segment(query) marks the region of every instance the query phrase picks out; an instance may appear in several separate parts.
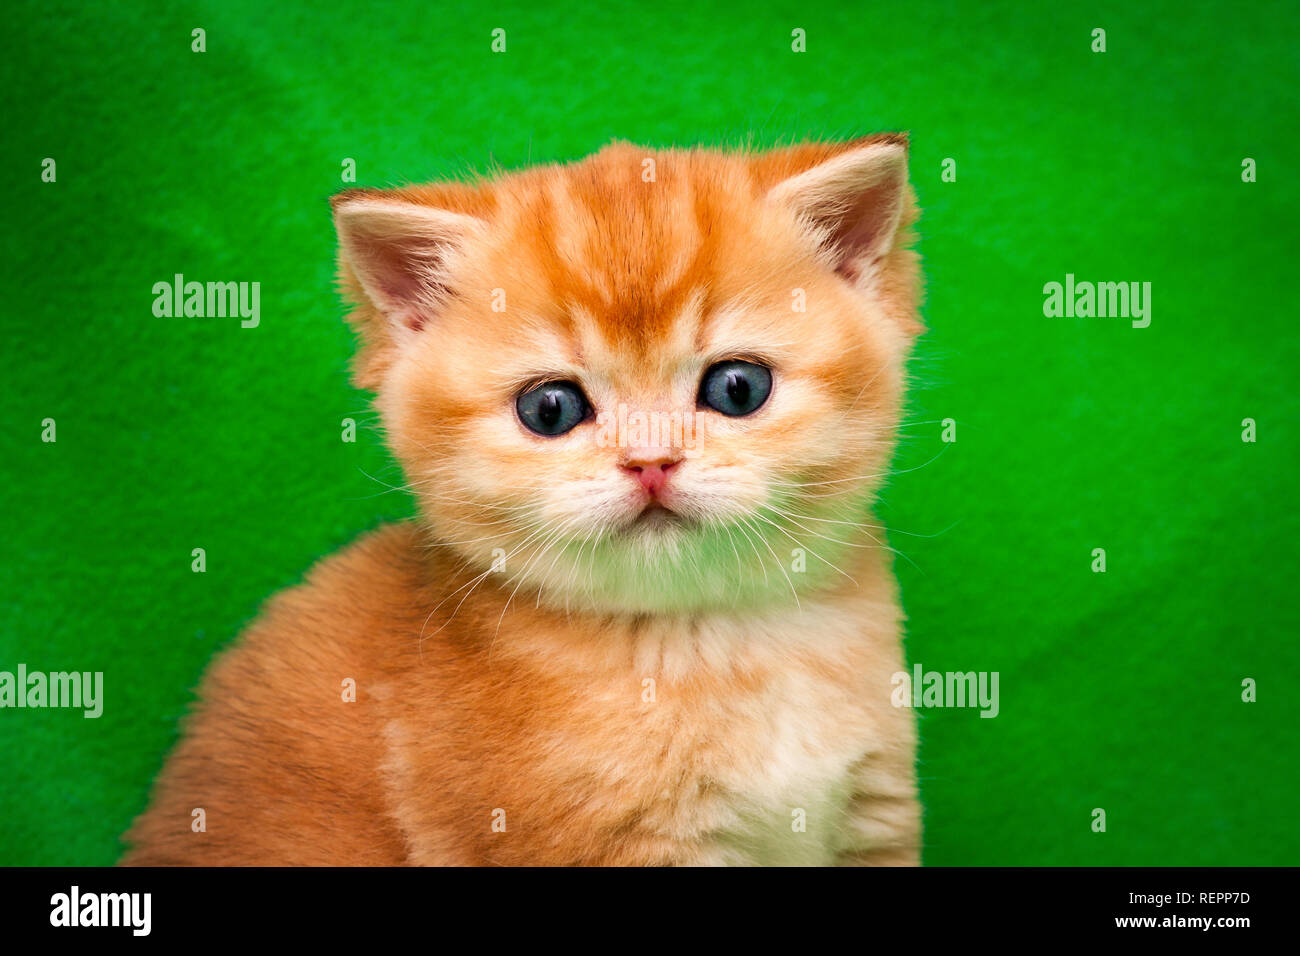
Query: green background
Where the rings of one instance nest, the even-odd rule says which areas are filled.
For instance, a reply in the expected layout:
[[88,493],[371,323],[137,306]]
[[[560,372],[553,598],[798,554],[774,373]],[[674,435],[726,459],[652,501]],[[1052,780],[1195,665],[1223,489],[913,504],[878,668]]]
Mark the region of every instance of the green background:
[[[884,496],[910,623],[908,657],[929,669],[999,671],[1002,714],[990,721],[967,709],[923,713],[921,763],[929,864],[1279,864],[1300,862],[1295,814],[1297,693],[1296,486],[1297,19],[1294,4],[1119,4],[1036,9],[1029,4],[653,3],[596,11],[525,4],[335,2],[302,7],[225,1],[194,6],[22,4],[7,15],[4,45],[5,282],[0,669],[104,670],[106,709],[98,721],[67,710],[0,710],[0,863],[111,864],[207,660],[238,633],[266,597],[369,527],[412,512],[365,396],[347,383],[351,342],[333,286],[334,241],[326,205],[351,157],[361,186],[428,180],[497,162],[507,168],[583,156],[615,137],[662,146],[910,130],[929,298],[898,469]],[[242,330],[237,319],[155,319],[151,286],[180,272],[190,279],[262,282],[261,327]],[[1152,282],[1152,323],[1043,317],[1043,284],[1077,278]],[[339,441],[343,417],[362,423],[355,445]],[[507,29],[508,53],[489,52],[494,27]],[[57,183],[40,182],[42,158],[57,159]],[[207,53],[190,52],[192,28],[207,30]],[[940,419],[957,421],[957,442],[940,442]],[[207,573],[190,572],[194,547],[207,549]],[[57,444],[40,441],[42,419],[57,420]],[[1258,161],[1258,183],[1242,182],[1243,157]],[[1258,703],[1241,701],[1243,678],[1258,681]],[[793,28],[807,30],[807,53],[791,52]],[[1093,28],[1107,29],[1107,52],[1091,52]],[[1242,442],[1242,419],[1258,421],[1258,442]],[[957,182],[940,181],[944,158],[957,160]],[[1090,571],[1096,547],[1107,549],[1107,572]],[[1091,831],[1093,808],[1107,811],[1106,833]]]

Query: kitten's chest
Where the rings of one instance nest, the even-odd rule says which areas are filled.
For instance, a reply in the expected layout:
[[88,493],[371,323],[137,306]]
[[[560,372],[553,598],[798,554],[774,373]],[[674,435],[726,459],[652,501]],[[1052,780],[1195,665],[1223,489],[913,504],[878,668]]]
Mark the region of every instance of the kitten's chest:
[[620,722],[626,777],[646,782],[633,797],[649,808],[642,823],[681,846],[680,862],[691,864],[824,864],[832,862],[843,836],[855,769],[882,741],[883,725],[870,688],[889,684],[855,648],[851,629],[837,645],[834,629],[825,628],[825,645],[795,653],[796,640],[786,636],[780,649],[767,656],[750,644],[747,657],[724,678],[664,675],[656,681],[652,699],[643,700],[632,718]]
[[878,733],[867,708],[843,693],[843,685],[811,679],[804,673],[787,674],[752,699],[732,701],[730,719],[718,719],[718,736],[701,742],[697,760],[686,763],[694,772],[695,796],[681,795],[700,842],[689,863],[737,865],[824,865],[834,862],[853,790],[853,770],[878,744]]
[[493,707],[467,713],[447,709],[443,726],[429,726],[427,711],[398,701],[408,716],[394,727],[395,758],[387,762],[399,795],[393,804],[414,819],[404,827],[415,845],[434,835],[413,857],[435,862],[446,857],[437,845],[457,842],[500,808],[501,829],[475,843],[466,856],[500,863],[725,864],[824,864],[833,862],[849,829],[846,818],[858,771],[896,730],[888,704],[889,674],[898,667],[896,635],[873,632],[856,614],[805,615],[795,621],[716,625],[683,633],[639,634],[636,646],[600,648],[577,665],[559,666],[555,658],[533,657],[527,670],[500,669],[494,676]]

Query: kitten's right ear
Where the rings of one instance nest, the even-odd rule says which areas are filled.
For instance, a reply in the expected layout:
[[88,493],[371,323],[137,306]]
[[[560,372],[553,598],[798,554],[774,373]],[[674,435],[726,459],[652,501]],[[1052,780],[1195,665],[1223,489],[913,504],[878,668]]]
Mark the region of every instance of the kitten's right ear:
[[398,338],[417,331],[436,318],[451,293],[455,263],[466,242],[481,234],[486,224],[476,217],[408,201],[382,191],[350,190],[333,197],[331,201],[345,279],[349,270],[374,308],[388,318]]

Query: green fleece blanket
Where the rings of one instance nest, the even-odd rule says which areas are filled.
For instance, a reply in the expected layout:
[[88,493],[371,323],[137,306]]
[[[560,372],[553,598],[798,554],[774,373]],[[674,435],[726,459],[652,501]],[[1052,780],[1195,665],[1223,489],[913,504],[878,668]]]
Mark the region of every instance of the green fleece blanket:
[[[6,292],[1,445],[7,511],[0,542],[0,670],[103,672],[102,711],[0,708],[0,864],[109,864],[146,797],[206,662],[254,616],[263,599],[368,528],[412,512],[368,401],[346,378],[351,342],[336,295],[328,195],[352,184],[377,186],[580,157],[616,137],[654,145],[721,144],[909,129],[929,292],[904,440],[883,501],[909,616],[908,659],[923,671],[998,673],[998,715],[957,707],[921,710],[927,864],[1276,864],[1297,862],[1297,357],[1297,60],[1293,4],[1141,4],[656,2],[603,10],[518,3],[200,3],[189,9],[127,1],[109,5],[22,3],[8,12],[3,49]],[[184,280],[259,282],[258,320],[156,314],[154,287]],[[355,444],[339,440],[343,418],[360,423]]]

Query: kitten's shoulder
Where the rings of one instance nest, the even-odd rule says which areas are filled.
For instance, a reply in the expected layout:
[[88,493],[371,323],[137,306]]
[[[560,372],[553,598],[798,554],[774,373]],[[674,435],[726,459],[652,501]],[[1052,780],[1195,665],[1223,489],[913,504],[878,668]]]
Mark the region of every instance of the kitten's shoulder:
[[[385,714],[373,691],[384,682],[390,650],[400,645],[419,614],[423,549],[417,529],[401,524],[382,527],[316,564],[301,583],[274,596],[242,636],[211,663],[184,726],[186,731],[156,783],[150,809],[138,819],[126,840],[132,847],[124,863],[292,864],[393,863],[404,858],[400,839],[387,823],[386,808],[373,785],[377,758],[373,742],[381,737]],[[195,833],[191,827],[194,808],[204,808],[208,830]],[[303,825],[318,818],[330,821],[328,841],[317,825]]]
[[418,527],[408,522],[385,524],[365,534],[341,550],[319,560],[308,572],[301,584],[274,595],[263,612],[268,615],[323,607],[339,613],[341,623],[359,615],[388,613],[426,598],[427,568],[427,544]]
[[409,522],[383,525],[316,563],[298,584],[272,596],[236,647],[259,664],[266,655],[313,671],[332,670],[347,663],[371,671],[386,658],[386,651],[420,625],[428,613],[430,599],[428,549],[420,529]]
[[298,584],[273,595],[239,638],[210,664],[200,687],[190,726],[203,723],[208,716],[232,710],[261,718],[268,714],[310,714],[318,722],[327,711],[331,722],[350,680],[357,699],[364,702],[368,692],[385,674],[390,653],[425,616],[423,545],[418,529],[408,524],[390,524],[371,531],[343,549],[318,561]]

